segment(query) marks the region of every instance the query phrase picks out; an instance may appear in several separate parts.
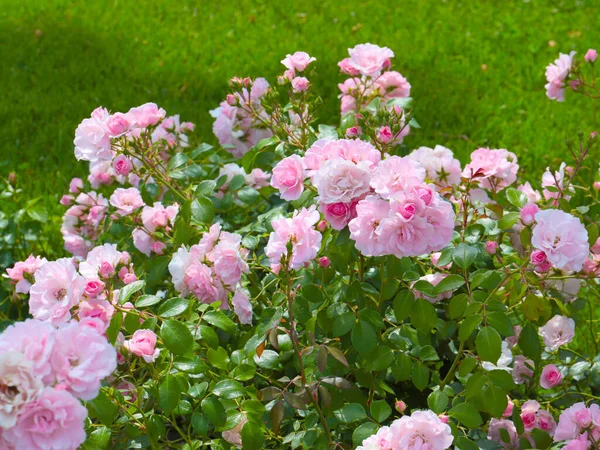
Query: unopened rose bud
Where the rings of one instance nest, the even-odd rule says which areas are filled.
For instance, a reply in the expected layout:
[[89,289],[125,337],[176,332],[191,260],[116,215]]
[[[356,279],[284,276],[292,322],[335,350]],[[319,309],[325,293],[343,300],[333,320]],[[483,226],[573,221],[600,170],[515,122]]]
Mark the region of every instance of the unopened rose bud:
[[14,187],[16,185],[17,177],[15,172],[10,172],[8,176],[8,181],[10,185]]
[[524,206],[520,211],[520,217],[524,225],[529,225],[533,224],[535,220],[535,216],[540,210],[538,206],[534,203],[531,203]]
[[449,416],[445,414],[439,414],[438,416],[441,421],[446,424],[448,424],[449,420]]
[[405,410],[406,410],[407,406],[405,402],[401,400],[397,400],[395,404],[395,408],[399,413],[404,414]]
[[581,81],[578,79],[573,80],[569,81],[569,86],[573,91],[577,91],[580,85],[581,85]]
[[595,62],[595,61],[597,58],[598,54],[596,50],[594,49],[589,49],[586,53],[584,58],[586,62],[591,63]]
[[566,166],[565,168],[565,172],[570,175],[573,175],[574,173],[574,168],[570,166]]
[[359,136],[361,133],[360,127],[356,126],[354,126],[347,129],[345,135],[349,138],[353,138]]
[[382,126],[377,132],[377,139],[381,142],[385,144],[390,143],[393,139],[393,135],[392,131],[389,126]]
[[237,105],[237,101],[236,97],[232,94],[227,94],[226,98],[226,102],[231,106],[235,106]]
[[498,248],[498,243],[494,241],[487,241],[486,244],[485,249],[486,247],[486,252],[490,254],[490,255],[494,255],[496,252]]
[[318,261],[320,267],[326,268],[330,266],[331,262],[329,258],[325,257],[321,257]]
[[596,190],[600,190],[600,181],[597,181],[593,183],[593,188]]
[[328,225],[326,220],[322,220],[318,223],[317,227],[319,231],[323,232],[327,228],[327,224]]
[[74,200],[73,196],[67,195],[63,195],[61,198],[60,203],[65,206],[66,206],[70,205],[73,201]]
[[511,400],[509,396],[507,396],[507,400],[508,400],[507,406],[502,416],[505,417],[511,417],[514,406],[514,404]]

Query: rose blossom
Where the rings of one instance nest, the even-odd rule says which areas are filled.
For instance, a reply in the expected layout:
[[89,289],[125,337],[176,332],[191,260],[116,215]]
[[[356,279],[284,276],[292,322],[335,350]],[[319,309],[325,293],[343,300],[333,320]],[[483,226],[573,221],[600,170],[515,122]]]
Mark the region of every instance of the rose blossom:
[[[518,448],[518,433],[514,424],[511,420],[499,420],[495,418],[492,418],[489,424],[488,429],[488,439],[493,441],[501,445],[502,447],[507,449]],[[509,443],[503,441],[500,431],[502,429],[506,430],[509,437]]]
[[513,380],[518,384],[529,383],[533,377],[533,373],[532,369],[534,365],[533,361],[529,359],[522,355],[518,355],[514,357],[513,370],[512,374],[513,376]]
[[361,445],[355,450],[391,450],[393,445],[394,436],[389,427],[387,426],[382,426],[377,432],[377,433],[363,440]]
[[588,439],[588,433],[586,432],[572,440],[568,442],[566,446],[563,447],[563,450],[586,450],[590,447],[590,443]]
[[380,95],[386,100],[397,98],[408,98],[410,95],[411,86],[407,79],[399,73],[395,71],[386,71],[376,79],[374,84],[380,91]]
[[304,189],[304,181],[305,175],[303,158],[297,155],[293,155],[283,159],[273,168],[270,185],[279,190],[281,198],[287,201],[297,200],[300,197]]
[[418,162],[406,157],[391,156],[382,161],[375,170],[371,179],[371,187],[380,195],[384,198],[389,198],[395,193],[423,183],[425,179],[426,172],[424,167]]
[[280,62],[288,69],[293,71],[297,71],[301,72],[305,70],[308,65],[316,60],[316,58],[312,57],[306,52],[299,51],[292,54],[287,54],[285,59]]
[[518,186],[517,189],[518,190],[522,192],[526,195],[528,203],[536,203],[540,201],[541,200],[541,196],[539,192],[539,191],[533,189],[529,182],[525,182],[525,183]]
[[82,326],[78,321],[72,321],[57,330],[55,337],[55,343],[51,357],[51,364],[56,376],[57,383],[66,383],[68,389],[75,395],[84,400],[91,400],[97,396],[103,379],[109,376],[116,368],[116,351],[107,339],[96,330],[88,326]]
[[392,450],[416,449],[443,450],[449,448],[453,441],[453,437],[450,426],[441,421],[436,414],[429,410],[414,411],[410,416],[406,415],[395,421],[390,426]]
[[48,262],[38,269],[34,276],[35,280],[30,290],[29,311],[35,319],[50,321],[54,326],[65,322],[71,317],[70,309],[80,301],[85,287],[85,281],[77,272],[70,258],[63,258],[52,262]]
[[536,203],[527,203],[520,211],[520,216],[521,220],[524,225],[532,225],[535,221],[535,216],[540,210]]
[[587,231],[578,218],[559,210],[542,210],[535,215],[536,224],[533,229],[531,243],[534,248],[544,251],[549,262],[558,269],[579,272],[582,268],[583,264],[589,253],[588,235]]
[[493,255],[497,252],[498,248],[498,243],[494,241],[487,241],[485,246],[487,254]]
[[82,262],[79,267],[79,272],[87,279],[94,280],[99,277],[104,278],[110,278],[115,274],[117,266],[121,263],[122,253],[118,251],[115,244],[104,244],[104,245],[96,247],[89,252],[85,261]]
[[125,176],[129,174],[133,168],[133,164],[129,158],[123,155],[118,155],[113,161],[113,167],[116,174],[121,176]]
[[440,145],[436,145],[433,149],[426,147],[420,147],[409,154],[407,157],[422,164],[426,171],[427,177],[435,183],[443,187],[448,186],[457,185],[460,181],[462,171],[460,163],[454,156],[452,151]]
[[561,346],[571,342],[575,334],[575,323],[573,319],[560,315],[556,315],[543,326],[538,330],[543,340],[545,345],[552,350],[556,350]]
[[[575,192],[573,186],[570,186],[566,191],[564,188],[566,164],[563,162],[560,166],[558,171],[555,171],[553,175],[548,166],[542,177],[543,196],[546,200],[557,199],[562,196],[566,201],[570,200],[571,196],[567,194]],[[558,192],[553,192],[547,189],[547,187],[552,187]],[[554,202],[552,203],[555,205],[558,203]]]
[[600,407],[596,404],[591,404],[588,409],[583,401],[573,405],[562,412],[559,418],[559,422],[554,434],[554,441],[556,442],[573,439],[577,439],[579,435],[587,429],[593,426],[592,436],[596,441],[600,435]]
[[545,389],[551,389],[558,385],[562,382],[562,375],[557,366],[553,364],[549,364],[543,368],[540,380],[540,385]]
[[140,329],[135,331],[130,340],[126,340],[123,344],[124,347],[133,354],[141,357],[148,363],[154,362],[160,353],[160,349],[155,348],[157,337],[153,331],[145,329]]
[[34,275],[39,268],[47,262],[46,258],[31,255],[24,261],[16,263],[13,268],[6,269],[8,278],[15,282],[15,292],[26,294],[29,292]]
[[390,58],[394,57],[393,51],[386,47],[382,48],[373,44],[367,43],[365,44],[360,44],[351,49],[348,50],[350,56],[349,60],[346,64],[356,71],[365,76],[375,77],[380,75],[382,70],[390,65]]
[[242,273],[248,273],[249,269],[245,259],[246,254],[245,249],[241,249],[241,238],[239,235],[225,232],[222,232],[219,242],[214,248],[208,259],[214,263],[213,269],[223,282],[230,286],[235,286],[240,280]]
[[292,79],[291,84],[294,92],[299,93],[299,92],[303,92],[307,90],[310,84],[308,79],[304,77],[296,77]]
[[552,100],[556,100],[560,102],[564,101],[565,86],[564,82],[571,70],[573,62],[573,58],[576,52],[573,51],[569,54],[560,54],[559,58],[549,65],[547,66],[545,75],[548,82],[545,86],[547,92],[546,93],[547,97]]
[[86,301],[81,302],[78,307],[78,314],[79,320],[90,318],[98,319],[102,324],[101,330],[103,334],[109,326],[115,310],[113,305],[109,301],[102,299],[91,299]]
[[108,131],[111,137],[117,137],[125,133],[130,130],[133,124],[133,118],[131,115],[118,112],[108,117],[106,124],[107,131]]
[[108,160],[112,160],[112,153],[109,133],[106,127],[106,122],[109,115],[106,109],[100,107],[93,111],[91,117],[83,120],[79,125],[76,130],[74,142],[75,150],[74,149],[77,160],[89,161]]
[[43,387],[41,380],[37,377],[34,371],[33,363],[26,358],[23,354],[15,351],[0,353],[0,390],[0,427],[9,428],[13,427],[17,421],[17,416],[24,406],[35,399],[41,391]]
[[133,187],[131,188],[119,188],[114,191],[109,200],[111,205],[117,208],[117,214],[124,216],[131,214],[137,209],[145,205],[138,189]]
[[145,128],[157,124],[160,120],[164,119],[166,115],[166,111],[164,109],[160,108],[154,103],[146,103],[142,105],[134,108],[129,109],[128,115],[134,119],[136,127]]
[[317,172],[313,178],[313,184],[317,189],[320,200],[324,203],[348,203],[366,193],[371,189],[369,184],[371,179],[370,172],[367,166],[361,163],[357,164],[341,158],[337,158],[326,161]]
[[232,299],[232,302],[234,309],[235,314],[238,316],[240,323],[252,325],[252,305],[249,298],[248,294],[245,290],[237,289]]
[[376,136],[377,134],[377,139],[382,143],[387,144],[391,142],[393,140],[394,136],[390,127],[388,126],[381,126],[377,131]]
[[596,61],[598,54],[596,50],[594,49],[589,49],[586,53],[584,57],[585,61],[589,63],[592,63]]
[[349,228],[351,237],[355,242],[356,247],[364,256],[380,256],[384,254],[387,243],[382,237],[381,222],[389,216],[390,210],[388,202],[376,196],[369,196],[357,203],[356,210],[357,217],[353,219],[349,222]]
[[465,166],[462,176],[470,179],[472,178],[483,188],[498,192],[516,181],[518,168],[517,158],[515,154],[504,149],[498,149],[480,148],[471,153],[471,162]]
[[3,438],[16,448],[31,450],[70,450],[78,448],[85,441],[86,437],[84,422],[87,415],[87,409],[74,397],[66,391],[50,387],[46,387],[36,399],[25,405],[18,418],[17,425],[3,432]]
[[242,429],[248,420],[244,414],[238,424],[234,428],[222,432],[222,436],[224,440],[233,445],[239,448],[243,447],[242,446]]
[[356,209],[357,201],[352,201],[354,202],[346,203],[340,202],[331,204],[319,203],[319,210],[323,213],[324,217],[330,224],[333,229],[337,230],[341,230],[346,227],[350,220],[356,217]]

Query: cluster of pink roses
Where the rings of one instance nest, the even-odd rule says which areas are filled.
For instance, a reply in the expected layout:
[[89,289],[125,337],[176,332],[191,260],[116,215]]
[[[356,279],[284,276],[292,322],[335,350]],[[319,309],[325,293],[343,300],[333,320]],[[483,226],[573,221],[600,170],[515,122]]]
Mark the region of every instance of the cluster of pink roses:
[[24,449],[33,450],[56,449],[75,450],[85,441],[86,435],[84,427],[87,411],[79,399],[89,401],[98,395],[102,380],[108,377],[116,368],[116,351],[99,330],[85,322],[71,321],[63,323],[57,328],[48,322],[35,319],[29,319],[8,327],[0,336],[0,436],[0,448],[8,450]]
[[[581,78],[573,74],[575,65],[574,62],[575,51],[572,51],[568,54],[560,54],[558,59],[547,66],[545,74],[547,82],[545,86],[546,90],[546,94],[549,99],[563,102],[565,93],[566,86],[568,81],[569,86],[573,91],[577,91],[584,82]],[[593,49],[589,49],[585,54],[584,59],[587,63],[592,64],[596,61],[598,55],[597,51]]]
[[63,196],[61,202],[65,205],[72,204],[64,214],[61,228],[61,232],[63,236],[65,249],[76,256],[84,258],[93,246],[93,242],[98,238],[103,229],[102,226],[104,220],[110,203],[102,195],[92,191],[85,193],[83,192],[79,193],[80,189],[75,180],[71,182],[70,191],[74,194],[79,194],[74,198],[71,196]]
[[581,402],[575,404],[561,413],[554,435],[554,442],[566,441],[566,446],[562,447],[567,450],[585,450],[596,447],[600,438],[600,408],[596,403],[586,407],[585,403]]
[[241,246],[241,235],[222,231],[220,224],[213,224],[208,232],[204,233],[199,243],[191,246],[188,250],[184,245],[174,254],[168,266],[175,289],[183,296],[193,294],[203,303],[211,303],[220,302],[221,308],[229,309],[228,297],[229,293],[233,293],[232,303],[241,323],[248,324],[252,322],[252,308],[248,294],[241,284],[242,275],[250,270],[246,260],[249,251]]
[[271,131],[260,126],[260,121],[254,118],[250,111],[259,116],[267,116],[260,102],[269,87],[269,83],[263,78],[258,78],[254,80],[247,78],[242,79],[234,78],[230,83],[235,87],[239,87],[240,91],[230,95],[215,109],[210,111],[211,116],[215,119],[213,126],[213,131],[221,146],[231,153],[235,157],[239,158],[262,139],[272,136]]
[[430,410],[414,411],[411,415],[406,415],[394,421],[388,426],[381,427],[375,435],[371,436],[364,440],[357,450],[410,450],[415,449],[444,450],[450,447],[454,439],[450,426],[437,415]]

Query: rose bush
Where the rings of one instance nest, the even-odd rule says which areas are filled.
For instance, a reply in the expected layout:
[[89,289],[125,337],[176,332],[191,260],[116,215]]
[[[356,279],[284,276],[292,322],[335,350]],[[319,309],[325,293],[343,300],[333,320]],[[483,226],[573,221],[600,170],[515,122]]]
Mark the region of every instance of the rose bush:
[[[121,114],[98,108],[75,130],[75,157],[90,164],[88,181],[74,178],[60,203],[67,208],[60,227],[69,259],[31,255],[7,270],[6,280],[15,290],[2,304],[5,320],[0,338],[0,448],[57,449],[183,448],[188,449],[332,448],[398,449],[598,448],[600,433],[600,361],[595,327],[600,265],[598,171],[589,158],[596,142],[596,132],[567,141],[571,164],[548,169],[540,181],[519,179],[518,156],[505,149],[476,148],[464,168],[449,149],[439,146],[408,151],[401,141],[418,125],[411,114],[410,83],[392,68],[393,50],[370,44],[357,45],[339,65],[347,80],[339,85],[342,117],[339,127],[315,123],[319,100],[310,89],[316,59],[301,51],[285,57],[285,70],[273,87],[264,79],[232,78],[230,95],[211,113],[220,149],[202,142],[191,125],[150,102]],[[563,99],[565,80],[578,76],[571,56],[563,56],[547,70],[549,98]],[[570,86],[577,91],[595,85],[594,79]],[[596,57],[589,51],[585,61],[592,66]]]

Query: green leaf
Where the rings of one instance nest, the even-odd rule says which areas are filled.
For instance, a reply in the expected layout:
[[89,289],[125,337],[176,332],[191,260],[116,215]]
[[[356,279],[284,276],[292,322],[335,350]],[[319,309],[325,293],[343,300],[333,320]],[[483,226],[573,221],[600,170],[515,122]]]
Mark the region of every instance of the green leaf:
[[209,348],[207,352],[207,359],[210,364],[220,369],[227,370],[229,366],[229,356],[226,350],[221,347],[216,348],[218,349]]
[[161,304],[158,310],[158,315],[164,317],[174,317],[184,313],[188,308],[190,304],[190,300],[184,298],[176,297],[168,300]]
[[421,391],[425,389],[429,383],[430,372],[428,368],[420,361],[416,361],[413,365],[411,375],[413,384]]
[[363,321],[359,321],[356,325],[352,330],[351,339],[353,347],[360,353],[364,354],[369,353],[376,347],[377,343],[377,336],[371,325],[367,322]]
[[442,390],[433,391],[428,397],[427,402],[430,409],[437,414],[441,414],[446,408],[448,404],[449,399],[447,394]]
[[547,432],[542,430],[543,429],[535,428],[531,430],[531,434],[536,444],[536,449],[547,449],[551,446],[553,441],[551,437]]
[[33,220],[39,222],[44,223],[48,221],[48,211],[42,206],[40,205],[37,205],[27,208],[27,215]]
[[214,205],[212,201],[205,197],[201,197],[193,201],[191,205],[191,216],[197,223],[211,224],[214,218],[215,213],[215,209]]
[[393,304],[394,313],[398,322],[403,322],[406,318],[410,316],[412,309],[414,305],[414,295],[412,291],[408,290],[403,290],[398,293],[394,299]]
[[200,182],[197,186],[195,191],[195,195],[199,197],[211,192],[216,188],[216,181],[212,180],[205,180]]
[[250,380],[255,377],[256,372],[256,368],[249,364],[242,364],[235,367],[232,371],[230,375],[237,380],[242,381],[246,381]]
[[234,322],[228,317],[220,311],[207,311],[202,317],[205,321],[212,325],[217,327],[230,334],[235,334],[237,328]]
[[213,394],[226,399],[234,399],[245,395],[245,390],[243,386],[238,382],[234,380],[222,380],[215,385],[212,390]]
[[467,340],[482,321],[482,316],[478,314],[474,314],[466,317],[461,324],[459,330],[459,339],[462,343]]
[[518,222],[520,218],[520,214],[517,212],[509,212],[511,213],[504,214],[504,215],[498,222],[498,227],[502,230],[507,230],[509,229]]
[[162,301],[162,298],[155,295],[142,295],[136,300],[135,305],[136,308],[141,308],[151,306],[158,303]]
[[136,292],[144,288],[146,282],[143,280],[139,280],[124,286],[119,292],[118,297],[118,302],[120,306],[127,302],[132,295]]
[[92,400],[85,403],[90,413],[90,417],[96,418],[105,426],[109,427],[113,424],[118,412],[119,407],[113,403],[106,393],[104,388],[102,388],[97,396]]
[[368,357],[368,361],[366,367],[370,370],[374,371],[387,370],[391,365],[394,359],[394,355],[390,349],[390,348],[384,345],[378,345],[375,349]]
[[232,191],[236,191],[242,187],[245,183],[245,179],[244,175],[239,174],[237,175],[236,175],[231,179],[227,185],[228,189]]
[[532,323],[528,322],[523,328],[519,336],[518,343],[520,348],[525,356],[535,361],[539,360],[542,350],[538,334],[536,327]]
[[527,203],[528,199],[524,192],[514,188],[507,188],[506,194],[508,201],[514,206],[519,209],[524,207]]
[[429,333],[435,326],[437,321],[437,313],[434,306],[428,301],[422,298],[416,299],[410,315],[412,324],[419,330],[425,333]]
[[259,450],[263,448],[264,442],[264,433],[260,425],[252,421],[247,421],[243,426],[241,434],[243,447],[242,445],[242,450]]
[[220,427],[224,425],[227,419],[227,415],[222,403],[215,397],[210,396],[204,399],[201,403],[201,407],[202,411],[208,420],[216,427]]
[[179,402],[181,397],[181,386],[174,375],[168,373],[162,380],[159,386],[159,405],[166,415],[169,415],[175,408]]
[[453,250],[452,255],[452,259],[461,269],[465,270],[469,268],[474,262],[477,257],[478,253],[477,248],[472,246],[465,243],[461,243]]
[[352,330],[356,323],[356,315],[352,312],[346,312],[336,317],[333,324],[333,337],[338,337],[342,336],[346,334]]
[[360,446],[364,440],[370,436],[374,435],[379,427],[376,423],[370,422],[365,422],[358,426],[354,431],[352,437],[353,446],[356,447]]
[[480,330],[475,340],[478,355],[482,360],[492,362],[494,365],[498,360],[500,358],[501,352],[502,339],[496,330],[492,326],[487,326]]
[[480,426],[483,422],[480,414],[474,406],[467,402],[456,405],[448,411],[449,416],[456,419],[468,428],[476,428]]
[[302,296],[297,296],[294,300],[292,307],[293,315],[297,323],[304,324],[312,317],[311,310],[310,306],[307,299]]
[[489,385],[486,389],[484,394],[486,399],[486,409],[492,416],[497,418],[501,418],[508,404],[507,396],[507,392],[502,389],[498,387],[493,385]]
[[458,367],[459,376],[464,377],[473,371],[477,363],[477,359],[473,357],[467,357],[461,361]]
[[204,414],[199,412],[195,412],[192,416],[191,420],[193,429],[195,434],[204,437],[208,436],[209,428],[209,421]]
[[370,410],[371,415],[373,419],[380,423],[384,421],[393,413],[391,408],[386,400],[376,400],[371,403]]
[[502,335],[506,337],[514,335],[513,327],[511,322],[506,313],[499,311],[494,311],[487,313],[486,318],[487,323],[498,331]]
[[164,344],[168,350],[177,355],[182,355],[191,350],[194,342],[192,335],[188,328],[182,323],[175,320],[167,320],[163,322],[160,330],[160,334]]
[[185,153],[179,152],[181,153],[176,153],[174,156],[169,159],[169,162],[167,167],[169,171],[171,171],[178,168],[182,166],[187,162],[189,158],[188,157]]
[[119,332],[123,323],[123,314],[115,314],[112,318],[109,326],[106,332],[107,337],[113,346],[116,341]]
[[449,303],[448,310],[449,317],[452,319],[457,319],[462,317],[467,306],[468,298],[467,294],[460,294],[452,297]]
[[445,292],[454,291],[464,285],[465,281],[463,277],[459,275],[455,274],[451,274],[441,280],[435,288],[435,295],[440,294]]
[[355,403],[351,403],[345,405],[341,408],[333,412],[334,416],[342,423],[350,423],[361,420],[365,419],[367,416],[364,408],[361,404]]

